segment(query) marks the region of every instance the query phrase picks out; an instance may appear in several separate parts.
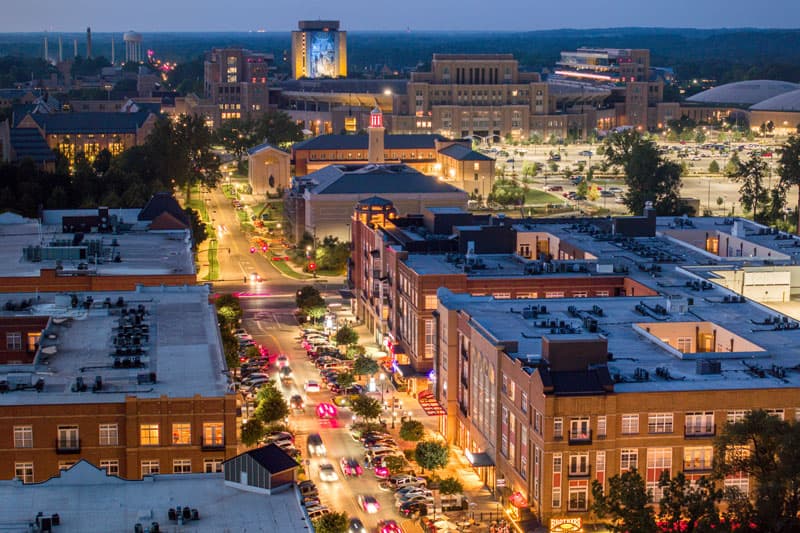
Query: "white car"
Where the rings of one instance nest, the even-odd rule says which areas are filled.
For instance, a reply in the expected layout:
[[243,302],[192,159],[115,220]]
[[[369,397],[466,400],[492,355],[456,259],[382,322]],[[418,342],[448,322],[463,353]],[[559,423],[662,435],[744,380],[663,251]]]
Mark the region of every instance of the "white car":
[[307,393],[311,393],[320,392],[320,386],[318,382],[317,381],[309,380],[310,381],[306,381],[304,385],[304,389]]
[[338,481],[338,475],[332,464],[328,463],[323,463],[319,465],[320,473],[320,477],[321,481],[329,482],[333,482]]
[[285,355],[282,354],[277,357],[276,362],[277,367],[280,368],[288,367],[289,365],[289,358]]

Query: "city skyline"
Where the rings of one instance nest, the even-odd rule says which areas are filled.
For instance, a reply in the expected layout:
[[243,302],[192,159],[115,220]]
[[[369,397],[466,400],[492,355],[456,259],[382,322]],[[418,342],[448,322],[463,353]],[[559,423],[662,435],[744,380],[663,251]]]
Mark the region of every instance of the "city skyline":
[[[402,11],[389,14],[376,10],[368,0],[344,0],[334,3],[312,0],[301,5],[280,1],[269,7],[254,0],[236,0],[229,5],[230,9],[250,13],[245,17],[219,17],[216,4],[178,0],[166,4],[152,0],[143,0],[136,10],[127,10],[122,18],[98,0],[87,0],[78,11],[72,4],[42,0],[8,5],[0,24],[0,32],[35,32],[39,31],[74,32],[90,26],[101,32],[115,32],[133,29],[150,32],[173,31],[250,31],[288,32],[296,28],[297,19],[341,19],[343,28],[353,31],[385,31],[410,29],[420,31],[510,31],[628,27],[700,28],[796,28],[800,15],[800,4],[787,0],[769,0],[755,9],[752,3],[741,0],[694,2],[683,0],[644,7],[633,0],[614,0],[611,7],[586,0],[571,0],[556,4],[532,4],[524,0],[501,0],[488,9],[485,3],[472,0],[457,3],[451,0],[434,3],[410,0]],[[244,26],[242,20],[257,21],[252,27]]]

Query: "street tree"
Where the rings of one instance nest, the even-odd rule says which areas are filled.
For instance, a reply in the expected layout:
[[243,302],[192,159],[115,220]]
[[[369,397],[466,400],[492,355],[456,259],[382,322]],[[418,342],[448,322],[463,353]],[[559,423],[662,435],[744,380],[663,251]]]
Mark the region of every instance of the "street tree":
[[[800,135],[791,135],[779,150],[780,156],[778,163],[778,172],[781,184],[787,189],[794,186],[798,186],[798,218],[800,215]],[[800,217],[797,225],[797,231],[800,235]]]
[[712,174],[717,174],[720,172],[720,168],[719,164],[716,160],[712,160],[708,168],[708,172]]
[[390,472],[395,473],[402,471],[403,469],[407,467],[408,463],[404,456],[394,456],[390,455],[383,458],[384,465],[388,468]]
[[258,144],[255,135],[255,123],[249,119],[233,119],[224,121],[215,131],[214,134],[215,140],[234,156],[237,162],[241,161],[249,148]]
[[754,155],[744,162],[739,162],[736,169],[730,178],[740,184],[739,193],[740,197],[740,201],[746,209],[752,213],[753,219],[757,222],[763,220],[764,214],[761,209],[766,205],[769,199],[769,192],[766,187],[765,182],[768,168],[766,163],[760,156]]
[[373,359],[367,356],[361,356],[354,359],[353,371],[356,376],[369,376],[375,374],[379,369],[378,363]]
[[455,477],[448,477],[446,478],[442,478],[439,482],[439,487],[440,493],[445,495],[462,494],[464,489],[463,485],[459,479]]
[[631,158],[634,146],[640,144],[643,140],[640,134],[632,129],[614,133],[605,138],[604,145],[597,150],[598,155],[603,155],[610,166],[615,165],[623,168]]
[[225,324],[229,329],[237,326],[241,320],[243,312],[239,298],[233,294],[222,294],[214,302],[219,314],[223,316],[225,320]]
[[256,398],[257,402],[257,406],[255,410],[254,417],[259,419],[265,424],[269,424],[285,419],[289,414],[289,407],[282,393],[277,388],[273,381],[269,381],[260,389]]
[[358,416],[360,416],[366,420],[375,420],[381,415],[383,408],[379,400],[374,399],[364,395],[360,395],[351,402],[351,411]]
[[185,208],[184,211],[190,223],[189,225],[192,237],[192,247],[195,251],[199,249],[200,245],[208,238],[208,233],[206,224],[202,220],[197,210],[189,208]]
[[715,481],[710,477],[705,476],[694,482],[687,478],[683,472],[679,472],[675,477],[671,478],[668,471],[664,471],[659,482],[663,495],[659,503],[660,512],[659,517],[660,522],[668,526],[667,531],[683,531],[687,533],[719,531],[722,526],[718,505],[724,495],[724,491],[717,487]]
[[343,346],[347,346],[354,345],[358,343],[359,337],[358,333],[351,327],[346,324],[338,329],[334,337],[337,345]]
[[255,418],[251,418],[241,426],[241,442],[246,446],[254,446],[264,437],[265,429],[263,422],[259,419]]
[[754,503],[753,507],[745,505],[738,509],[745,515],[731,516],[732,521],[740,523],[753,523],[758,531],[785,532],[800,531],[800,520],[797,515],[800,510],[800,424],[787,422],[762,410],[755,410],[748,413],[742,421],[725,425],[721,435],[714,441],[715,453],[714,474],[719,478],[735,474],[748,476],[754,483],[755,487],[748,496]]
[[337,373],[336,381],[339,386],[344,389],[351,387],[355,382],[355,378],[353,372],[347,371],[344,371]]
[[330,512],[313,521],[314,529],[317,533],[348,533],[349,519],[347,513],[343,512]]
[[316,323],[327,314],[327,308],[324,306],[315,306],[305,310],[306,315],[315,323]]
[[303,140],[303,135],[302,128],[286,112],[277,110],[269,112],[262,115],[255,121],[254,128],[254,135],[257,142],[266,142],[277,147],[290,145],[295,142]]
[[313,286],[307,285],[298,290],[295,297],[295,302],[297,307],[304,312],[312,308],[326,306],[325,301],[322,297],[319,290]]
[[447,465],[449,457],[449,448],[446,443],[441,443],[437,441],[427,440],[418,443],[414,451],[414,459],[423,470],[435,470],[443,468]]
[[420,422],[416,420],[405,420],[401,425],[399,434],[402,439],[408,441],[421,441],[425,434],[424,425]]
[[631,469],[608,479],[606,492],[597,480],[592,480],[592,501],[591,510],[601,519],[609,518],[611,522],[607,525],[612,531],[620,533],[626,532],[653,533],[657,531],[653,508],[649,505],[650,497],[643,478],[635,469]]

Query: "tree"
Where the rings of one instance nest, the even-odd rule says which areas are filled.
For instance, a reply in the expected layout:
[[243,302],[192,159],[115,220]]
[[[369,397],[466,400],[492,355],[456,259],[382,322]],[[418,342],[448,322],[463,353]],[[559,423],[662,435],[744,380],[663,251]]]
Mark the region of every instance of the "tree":
[[383,458],[384,465],[388,468],[390,472],[395,473],[400,471],[407,467],[408,463],[405,457],[399,456],[394,456],[390,455]]
[[736,172],[741,161],[739,157],[737,152],[733,152],[733,153],[723,169],[723,173],[726,177],[730,178],[734,176]]
[[254,417],[266,424],[268,424],[282,420],[289,415],[289,406],[282,394],[272,381],[268,381],[259,391],[257,398],[257,406],[255,410]]
[[635,468],[624,472],[620,475],[616,475],[608,479],[608,490],[604,493],[603,486],[596,480],[592,480],[592,501],[591,510],[600,518],[610,518],[612,522],[609,526],[612,531],[623,533],[624,532],[651,533],[657,531],[653,510],[649,503],[650,495],[646,488],[644,480]]
[[367,420],[373,420],[379,417],[383,409],[383,407],[379,401],[364,395],[360,395],[351,402],[351,409],[353,413]]
[[532,178],[536,176],[539,170],[539,166],[538,163],[530,162],[524,162],[522,169],[522,173],[523,177]]
[[195,210],[190,208],[185,208],[184,211],[189,219],[192,238],[192,246],[194,250],[197,250],[200,246],[208,237],[207,227],[200,217],[199,213]]
[[251,418],[241,426],[241,442],[246,446],[254,446],[264,437],[265,431],[263,422],[259,419],[255,418]]
[[94,170],[98,175],[102,175],[106,173],[110,167],[112,159],[112,153],[107,149],[103,149],[97,154],[93,163],[92,164]]
[[325,301],[316,287],[310,286],[305,286],[298,290],[295,298],[296,306],[304,312],[309,309],[317,307],[325,307]]
[[405,420],[401,425],[399,434],[401,439],[408,441],[420,441],[424,437],[425,431],[423,424],[416,420]]
[[495,202],[503,206],[514,205],[521,205],[524,203],[525,193],[524,189],[518,185],[514,180],[498,180],[493,184],[492,191],[487,199],[491,202]]
[[[798,186],[798,218],[800,215],[800,135],[791,135],[779,150],[780,156],[778,163],[778,173],[780,177],[780,183],[787,189],[794,186]],[[800,235],[800,218],[798,220],[797,231]]]
[[317,533],[347,533],[349,525],[349,519],[347,513],[343,512],[332,512],[323,515],[319,518],[313,521],[314,528]]
[[459,494],[463,493],[463,485],[458,478],[454,477],[448,477],[440,480],[439,487],[440,493],[446,495]]
[[241,161],[249,148],[258,144],[255,134],[255,123],[247,119],[235,119],[224,121],[216,130],[214,133],[215,140],[233,155],[237,162]]
[[337,374],[336,381],[339,386],[343,389],[346,389],[352,386],[355,382],[355,378],[353,372],[347,371],[342,371]]
[[305,313],[310,317],[313,322],[317,322],[327,314],[327,308],[324,306],[315,306],[317,307],[312,307],[305,310]]
[[353,366],[353,371],[356,376],[366,375],[367,376],[375,374],[379,369],[378,363],[373,359],[367,356],[360,356],[355,359]]
[[440,442],[428,440],[420,442],[415,446],[414,455],[415,460],[423,470],[435,470],[443,468],[447,465],[449,457],[449,449],[448,445]]
[[714,160],[709,164],[708,171],[708,172],[712,174],[716,174],[720,172],[720,168],[719,163],[715,160]]
[[255,122],[254,127],[256,139],[262,140],[274,146],[289,145],[304,139],[302,129],[285,111],[271,111],[260,116]]
[[714,441],[715,453],[714,475],[721,478],[733,474],[750,476],[756,486],[748,496],[755,502],[755,507],[744,505],[737,510],[743,514],[731,518],[740,523],[754,523],[757,531],[786,532],[800,530],[800,520],[797,515],[800,510],[800,424],[787,422],[762,410],[754,410],[747,414],[742,421],[725,425],[721,435]]
[[219,315],[221,315],[224,319],[225,324],[219,324],[230,329],[231,329],[237,326],[241,320],[243,313],[239,298],[233,294],[222,294],[216,299],[215,304]]
[[704,476],[695,483],[688,479],[683,472],[679,472],[674,478],[670,478],[668,471],[664,471],[658,485],[663,489],[663,495],[659,503],[660,511],[660,521],[667,525],[669,531],[683,531],[690,533],[697,531],[705,531],[719,530],[722,525],[717,507],[724,494],[722,490],[717,488],[713,479]]
[[354,345],[358,343],[359,337],[358,333],[351,327],[346,324],[338,329],[334,337],[337,345],[344,346]]
[[696,143],[704,143],[706,139],[706,135],[702,129],[698,129],[696,132],[694,139]]
[[769,194],[764,183],[767,172],[767,164],[759,155],[753,155],[747,161],[739,163],[731,178],[740,184],[739,193],[741,202],[745,208],[751,212],[755,221],[763,220],[764,214],[758,209],[768,202]]

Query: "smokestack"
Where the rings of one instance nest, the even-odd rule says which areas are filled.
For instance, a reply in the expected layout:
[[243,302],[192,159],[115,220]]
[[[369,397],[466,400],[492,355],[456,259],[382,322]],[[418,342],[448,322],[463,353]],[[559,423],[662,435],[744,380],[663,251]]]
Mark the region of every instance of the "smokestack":
[[78,43],[77,39],[75,39],[73,40],[74,48],[74,53],[73,57],[76,58],[78,57]]
[[59,63],[63,62],[63,42],[62,37],[63,36],[59,35],[58,44],[58,59]]
[[48,48],[48,39],[47,34],[45,31],[44,42],[44,60],[46,61],[50,60],[48,58],[49,53]]
[[112,34],[111,41],[111,61],[112,67],[115,63],[115,48],[113,35]]
[[87,41],[86,55],[87,59],[91,59],[92,57],[92,43],[91,28],[87,27],[86,33]]

